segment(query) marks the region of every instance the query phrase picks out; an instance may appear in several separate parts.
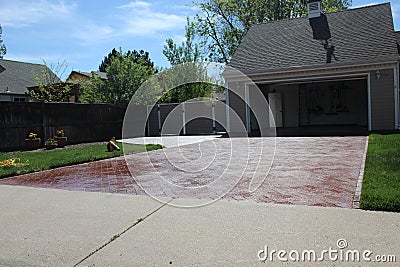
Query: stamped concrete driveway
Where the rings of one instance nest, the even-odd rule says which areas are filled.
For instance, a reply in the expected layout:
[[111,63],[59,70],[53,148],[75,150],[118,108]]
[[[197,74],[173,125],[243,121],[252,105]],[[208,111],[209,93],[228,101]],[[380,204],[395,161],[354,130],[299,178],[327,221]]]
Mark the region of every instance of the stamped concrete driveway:
[[[146,194],[142,188],[144,183],[146,191],[157,197],[213,199],[219,198],[225,189],[223,184],[214,181],[223,174],[230,181],[238,181],[223,198],[231,200],[249,200],[259,202],[352,208],[358,180],[363,168],[367,137],[277,137],[276,142],[276,150],[272,151],[270,145],[263,153],[270,155],[274,152],[273,162],[259,157],[259,150],[263,142],[261,138],[235,139],[234,144],[227,138],[220,138],[200,143],[149,152],[147,155],[142,153],[128,156],[127,161],[122,157],[14,177],[0,180],[0,184],[85,191],[91,191],[142,195]],[[266,178],[256,191],[250,192],[249,187],[253,178],[252,174],[257,167],[262,166],[261,171],[265,170]],[[171,190],[153,177],[162,175],[168,182],[188,190]],[[200,167],[197,171],[191,171],[191,165],[185,165],[183,161],[191,162]],[[203,186],[214,183],[214,190],[206,190]],[[235,149],[234,155],[229,154],[233,146]],[[131,178],[131,171],[135,178]]]

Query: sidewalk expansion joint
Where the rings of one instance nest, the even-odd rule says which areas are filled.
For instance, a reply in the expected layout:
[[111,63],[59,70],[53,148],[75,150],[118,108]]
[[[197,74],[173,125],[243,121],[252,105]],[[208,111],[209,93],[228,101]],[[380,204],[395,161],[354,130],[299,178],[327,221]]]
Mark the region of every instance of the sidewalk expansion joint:
[[79,262],[72,266],[74,266],[75,267],[82,263],[89,258],[104,248],[111,243],[116,240],[131,229],[148,218],[155,213],[175,199],[173,198],[168,201],[164,203],[156,209],[152,211],[152,212],[141,218],[138,218],[135,223],[134,223],[121,232],[115,235],[108,241],[98,248],[79,261]]

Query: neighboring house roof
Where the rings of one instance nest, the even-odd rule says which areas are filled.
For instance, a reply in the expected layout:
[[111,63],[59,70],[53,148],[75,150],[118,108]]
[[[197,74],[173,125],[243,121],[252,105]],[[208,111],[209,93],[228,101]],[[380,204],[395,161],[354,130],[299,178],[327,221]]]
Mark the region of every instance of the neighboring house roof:
[[104,80],[107,79],[107,73],[103,72],[94,71],[90,72],[72,71],[67,80],[67,81],[71,81],[73,80],[73,76],[77,74],[78,75],[85,78],[90,79],[92,77],[92,73],[93,74]]
[[300,67],[321,66],[332,64],[345,64],[389,60],[398,60],[399,57],[390,4],[386,3],[378,5],[353,9],[326,14],[332,38],[329,43],[335,46],[335,55],[338,60],[332,59],[332,63],[327,63],[327,53],[320,41],[313,39],[313,32],[307,17],[277,21],[264,24],[253,25],[245,36],[228,65],[244,72],[259,72]]
[[[6,93],[6,92],[14,94],[23,94],[28,93],[27,87],[36,86],[38,85],[36,80],[33,74],[41,75],[44,67],[46,68],[52,73],[45,65],[14,61],[2,59],[0,59],[0,67],[3,71],[0,74],[0,93]],[[53,73],[55,77],[56,82],[62,81]]]

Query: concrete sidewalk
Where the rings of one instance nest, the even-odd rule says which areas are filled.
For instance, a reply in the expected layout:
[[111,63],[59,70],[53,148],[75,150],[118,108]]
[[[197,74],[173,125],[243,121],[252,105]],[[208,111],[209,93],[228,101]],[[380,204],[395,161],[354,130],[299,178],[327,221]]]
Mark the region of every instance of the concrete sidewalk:
[[[74,192],[69,191],[9,186],[1,185],[0,193],[0,266],[72,266],[91,255],[78,266],[266,266],[272,263],[268,259],[266,263],[261,263],[256,255],[267,245],[269,250],[296,250],[300,252],[304,250],[314,250],[319,253],[330,248],[338,250],[337,239],[345,239],[348,245],[344,250],[372,250],[372,258],[378,254],[393,255],[400,261],[399,227],[400,217],[399,213],[369,212],[351,209],[310,207],[304,206],[263,204],[244,201],[222,201],[200,208],[184,209],[164,205],[146,196],[125,195],[102,193]],[[272,264],[297,266],[301,265],[308,266],[318,264],[314,262],[296,262],[280,263],[275,256]],[[319,263],[320,266],[348,266],[346,262],[332,261],[325,254],[325,261]],[[361,261],[349,266],[390,266],[388,263],[368,263]],[[196,203],[201,200],[174,199],[173,203],[186,205]]]

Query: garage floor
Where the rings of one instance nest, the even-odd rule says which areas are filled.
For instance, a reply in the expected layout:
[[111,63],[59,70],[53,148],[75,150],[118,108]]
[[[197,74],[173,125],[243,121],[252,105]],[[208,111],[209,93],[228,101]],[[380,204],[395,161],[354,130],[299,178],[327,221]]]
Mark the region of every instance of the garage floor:
[[[358,178],[364,159],[367,137],[360,136],[350,137],[278,137],[274,140],[270,139],[265,143],[262,138],[240,139],[218,138],[210,141],[178,147],[131,155],[127,156],[127,161],[122,157],[14,177],[1,179],[0,184],[70,190],[145,195],[145,191],[155,197],[165,197],[211,199],[246,200],[269,203],[351,208]],[[249,188],[260,185],[253,193]],[[253,177],[256,169],[260,177]],[[136,179],[131,179],[131,171]],[[263,144],[265,149],[260,153]]]

